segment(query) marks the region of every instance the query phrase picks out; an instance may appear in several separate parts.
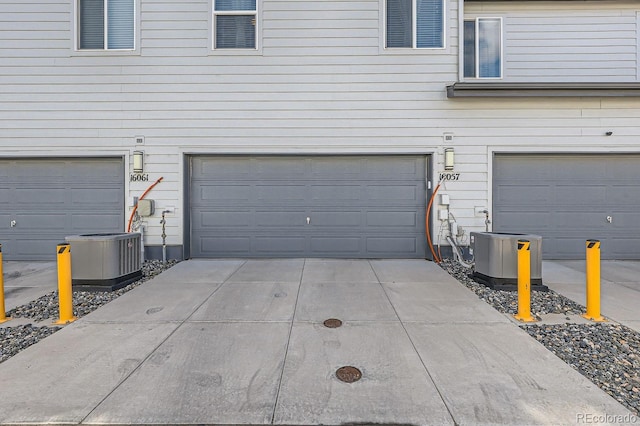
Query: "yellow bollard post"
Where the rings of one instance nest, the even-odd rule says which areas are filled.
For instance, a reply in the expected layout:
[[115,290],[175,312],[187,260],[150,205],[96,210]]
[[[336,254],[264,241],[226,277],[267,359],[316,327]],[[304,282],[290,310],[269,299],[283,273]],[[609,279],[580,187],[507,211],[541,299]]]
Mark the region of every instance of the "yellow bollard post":
[[518,286],[518,313],[513,317],[522,322],[535,322],[536,320],[531,314],[530,302],[531,296],[531,281],[530,250],[530,241],[526,240],[518,240],[517,252],[518,270],[517,276]]
[[55,322],[55,324],[62,325],[75,321],[77,318],[73,316],[72,284],[71,267],[71,256],[70,245],[67,243],[57,245],[58,286],[59,308],[60,315],[59,320]]
[[600,240],[586,240],[586,314],[582,317],[595,322],[602,322],[607,321],[601,316],[600,309],[600,287],[601,283],[600,270]]
[[0,324],[11,320],[11,318],[6,317],[5,305],[4,290],[3,266],[2,253],[2,244],[0,244]]

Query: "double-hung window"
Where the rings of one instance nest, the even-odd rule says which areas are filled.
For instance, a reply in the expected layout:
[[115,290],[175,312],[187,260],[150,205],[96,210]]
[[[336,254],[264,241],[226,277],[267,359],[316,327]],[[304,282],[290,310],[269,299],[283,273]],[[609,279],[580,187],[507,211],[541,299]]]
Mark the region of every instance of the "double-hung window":
[[77,0],[77,20],[78,35],[77,46],[78,50],[135,50],[135,0]]
[[444,26],[445,12],[445,0],[386,0],[386,48],[444,48],[445,30]]
[[257,0],[213,0],[213,5],[214,49],[256,49],[257,4]]
[[502,18],[477,18],[473,20],[465,20],[464,25],[464,78],[502,78]]

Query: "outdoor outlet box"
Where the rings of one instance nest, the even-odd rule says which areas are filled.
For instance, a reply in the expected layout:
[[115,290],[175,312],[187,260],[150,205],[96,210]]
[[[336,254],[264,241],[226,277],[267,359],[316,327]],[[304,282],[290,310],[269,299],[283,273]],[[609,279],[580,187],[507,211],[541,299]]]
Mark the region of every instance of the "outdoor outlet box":
[[448,211],[445,209],[440,209],[439,212],[439,220],[443,221],[448,220]]
[[440,195],[441,199],[441,205],[449,205],[450,203],[450,199],[448,194],[442,194]]
[[155,208],[154,204],[154,200],[146,199],[141,199],[143,200],[138,200],[137,207],[137,211],[140,216],[145,217],[151,216],[154,214]]

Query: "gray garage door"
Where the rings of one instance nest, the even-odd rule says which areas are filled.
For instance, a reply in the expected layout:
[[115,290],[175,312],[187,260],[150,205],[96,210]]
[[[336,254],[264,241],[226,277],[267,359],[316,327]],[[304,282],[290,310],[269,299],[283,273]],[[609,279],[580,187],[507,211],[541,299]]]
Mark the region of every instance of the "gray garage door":
[[349,156],[277,157],[273,156],[251,157],[199,157],[191,158],[190,204],[191,236],[191,257],[310,257],[351,258],[425,258],[425,156]]
[[4,258],[8,260],[56,260],[56,245],[64,241],[64,236],[94,232],[122,232],[124,220],[124,168],[122,159],[84,159],[0,159],[0,239]]
[[494,160],[493,192],[494,202],[493,223],[494,231],[534,233],[543,236],[543,257],[549,259],[583,259],[585,255],[585,239],[598,239],[602,242],[601,253],[602,259],[640,259],[640,155],[497,155]]

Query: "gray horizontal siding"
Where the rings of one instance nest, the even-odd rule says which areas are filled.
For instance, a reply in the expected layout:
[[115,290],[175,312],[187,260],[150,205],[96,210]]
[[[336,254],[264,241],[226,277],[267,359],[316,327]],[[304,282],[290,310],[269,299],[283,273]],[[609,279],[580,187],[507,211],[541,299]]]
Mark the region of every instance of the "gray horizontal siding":
[[472,3],[465,8],[466,16],[503,16],[504,34],[504,81],[515,82],[632,82],[638,80],[638,40],[637,3],[625,2],[581,2],[579,6],[569,8],[568,3],[554,4],[549,3],[527,4],[506,2],[502,5],[494,3],[488,8]]
[[[458,80],[457,2],[449,1],[447,48],[442,50],[385,52],[381,47],[380,0],[282,1],[265,0],[261,15],[262,50],[244,55],[220,54],[209,49],[209,1],[142,0],[141,47],[138,55],[85,55],[72,52],[71,2],[67,0],[26,0],[1,3],[0,13],[0,155],[32,155],[45,152],[81,153],[102,152],[131,153],[134,135],[145,135],[145,166],[152,181],[163,175],[165,180],[152,191],[160,212],[163,206],[176,206],[178,214],[168,218],[168,244],[182,244],[182,208],[181,153],[248,153],[441,152],[443,131],[455,133],[456,172],[462,172],[462,181],[445,184],[461,226],[484,231],[484,217],[475,217],[474,206],[488,206],[488,146],[574,151],[604,148],[603,132],[613,128],[612,149],[637,150],[639,107],[636,100],[567,99],[545,100],[447,100],[445,86]],[[629,16],[637,23],[637,3],[589,2],[498,2],[467,5],[488,16],[504,16],[507,27],[512,17],[521,20],[527,30],[507,42],[522,53],[508,58],[521,80],[576,78],[560,68],[604,64],[602,79],[629,78],[627,63],[637,52],[637,41],[601,44],[598,37],[529,40],[536,32],[531,17],[550,17],[557,11],[573,18],[565,23],[572,32],[577,22],[602,23],[601,30],[617,26],[623,35],[630,35]],[[160,243],[159,220],[149,220],[149,244]],[[147,189],[149,182],[128,182],[128,200]],[[612,75],[612,63],[626,74]]]

